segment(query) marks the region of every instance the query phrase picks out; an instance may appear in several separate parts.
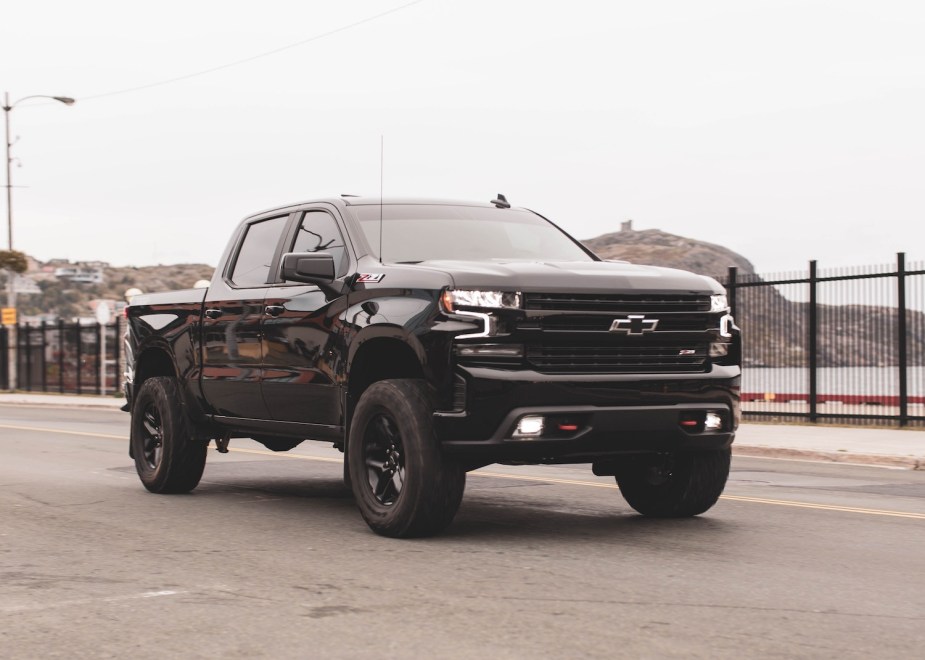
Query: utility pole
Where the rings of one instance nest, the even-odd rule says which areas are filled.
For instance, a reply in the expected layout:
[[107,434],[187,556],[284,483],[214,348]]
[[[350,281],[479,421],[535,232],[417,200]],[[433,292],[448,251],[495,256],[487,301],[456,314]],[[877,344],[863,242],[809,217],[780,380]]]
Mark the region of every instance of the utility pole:
[[[4,112],[5,120],[6,189],[8,230],[8,249],[11,253],[14,249],[13,238],[12,189],[12,168],[10,118],[11,111],[20,103],[28,99],[39,98],[51,99],[70,106],[76,102],[73,98],[61,96],[33,95],[27,96],[11,103],[8,91],[4,92],[4,100],[2,108]],[[18,317],[15,324],[11,325],[9,341],[9,389],[15,389],[17,385],[17,359],[18,339],[16,333],[18,322]],[[16,301],[15,279],[17,274],[11,269],[7,269],[7,304],[15,317]]]

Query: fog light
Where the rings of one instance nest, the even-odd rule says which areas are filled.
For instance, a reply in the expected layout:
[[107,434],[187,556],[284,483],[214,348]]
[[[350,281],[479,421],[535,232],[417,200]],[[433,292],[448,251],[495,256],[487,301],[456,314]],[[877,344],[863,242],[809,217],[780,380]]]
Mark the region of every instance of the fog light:
[[515,432],[515,436],[537,436],[541,435],[544,429],[544,418],[541,416],[525,416],[520,419],[517,425]]
[[722,417],[718,413],[712,412],[707,412],[705,417],[704,426],[704,430],[721,430],[723,426],[723,422]]

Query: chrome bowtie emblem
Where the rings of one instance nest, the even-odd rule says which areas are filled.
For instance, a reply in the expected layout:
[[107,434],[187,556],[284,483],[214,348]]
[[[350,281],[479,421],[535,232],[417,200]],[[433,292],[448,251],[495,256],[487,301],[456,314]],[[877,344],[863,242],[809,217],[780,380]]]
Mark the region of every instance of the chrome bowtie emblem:
[[641,335],[646,332],[651,332],[655,330],[658,324],[658,319],[646,319],[644,315],[629,315],[624,319],[618,319],[613,322],[610,328],[610,332],[621,332],[630,335]]

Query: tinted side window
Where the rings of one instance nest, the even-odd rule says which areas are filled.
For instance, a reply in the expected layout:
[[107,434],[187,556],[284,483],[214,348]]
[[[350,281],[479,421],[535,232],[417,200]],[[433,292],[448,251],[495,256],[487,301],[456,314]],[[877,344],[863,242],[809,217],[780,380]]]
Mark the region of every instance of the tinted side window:
[[245,287],[265,286],[267,282],[271,263],[281,235],[285,227],[288,216],[274,218],[254,223],[249,225],[237,257],[231,279],[235,285]]
[[334,218],[331,214],[323,211],[309,211],[304,214],[298,230],[292,252],[326,252],[333,255],[337,277],[343,275],[347,268],[348,262],[344,241]]

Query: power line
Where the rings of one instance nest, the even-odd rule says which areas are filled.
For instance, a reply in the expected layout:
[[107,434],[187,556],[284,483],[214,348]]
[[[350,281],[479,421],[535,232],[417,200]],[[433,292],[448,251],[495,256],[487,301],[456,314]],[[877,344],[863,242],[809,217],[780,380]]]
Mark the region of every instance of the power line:
[[245,58],[187,74],[155,82],[91,96],[79,97],[81,102],[114,96],[143,90],[166,85],[215,72],[236,66],[301,46],[351,29],[367,23],[371,22],[421,3],[426,0],[414,0],[407,3],[357,21],[269,51],[264,52]]

